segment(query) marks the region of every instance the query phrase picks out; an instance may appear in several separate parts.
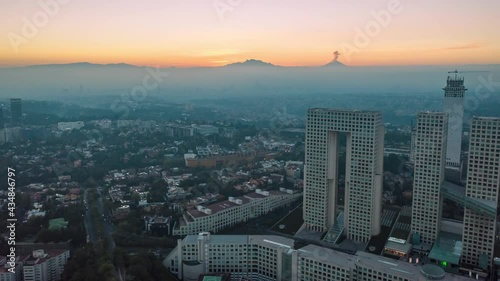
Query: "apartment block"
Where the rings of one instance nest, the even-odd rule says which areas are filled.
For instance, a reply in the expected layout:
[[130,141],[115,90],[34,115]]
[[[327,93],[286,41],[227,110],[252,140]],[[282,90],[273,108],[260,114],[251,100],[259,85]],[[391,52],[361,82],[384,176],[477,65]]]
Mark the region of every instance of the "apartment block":
[[197,235],[189,235],[178,241],[178,246],[163,260],[163,265],[180,279],[186,281],[195,281],[202,274],[231,273],[231,280],[241,280],[280,281],[315,281],[319,280],[360,281],[370,281],[375,280],[396,281],[453,280],[457,281],[474,280],[468,277],[447,274],[443,269],[436,265],[430,264],[422,265],[412,264],[360,251],[352,255],[315,245],[308,245],[304,247],[297,246],[294,240],[278,236],[268,235],[210,235],[210,233],[201,233]]
[[[477,117],[473,117],[471,121],[470,132],[470,140],[468,162],[468,172],[465,196],[478,201],[495,209],[498,209],[498,205],[500,184],[500,118]],[[481,268],[485,271],[485,267],[492,265],[495,239],[496,225],[496,217],[489,216],[479,211],[466,207],[464,214],[463,247],[463,251],[461,263],[463,268],[473,273],[477,273],[476,268]]]
[[216,233],[226,228],[266,214],[278,208],[289,205],[301,197],[302,193],[294,193],[290,190],[276,191],[265,191],[258,189],[256,191],[239,197],[230,197],[225,201],[206,206],[200,205],[186,211],[173,231],[173,235],[177,235],[181,236],[188,235],[193,235],[197,233],[208,231]]
[[23,275],[24,281],[54,281],[61,280],[61,274],[70,256],[69,250],[52,249],[50,250],[36,250],[24,261],[23,266]]
[[442,209],[441,187],[444,181],[446,162],[446,149],[447,139],[448,117],[447,113],[433,112],[424,112],[418,114],[415,137],[414,185],[413,186],[412,221],[411,226],[412,234],[420,236],[421,243],[432,245],[436,240],[439,234]]
[[381,225],[382,186],[384,130],[381,113],[370,111],[350,111],[315,108],[308,110],[306,126],[304,213],[305,228],[319,232],[326,232],[334,226],[337,217],[338,163],[340,148],[340,138],[345,135],[346,141],[346,168],[344,212],[345,229],[348,238],[355,241],[368,242],[372,236],[380,234]]

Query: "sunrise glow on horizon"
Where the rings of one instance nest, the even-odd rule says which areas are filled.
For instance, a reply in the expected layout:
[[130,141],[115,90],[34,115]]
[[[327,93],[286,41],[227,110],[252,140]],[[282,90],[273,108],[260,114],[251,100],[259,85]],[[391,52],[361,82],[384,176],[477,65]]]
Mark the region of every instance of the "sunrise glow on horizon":
[[[2,4],[0,32],[4,39],[0,47],[0,67],[62,63],[84,62],[108,64],[117,63],[169,67],[218,66],[250,59],[256,59],[282,66],[312,66],[323,65],[331,61],[335,50],[341,53],[339,60],[348,65],[358,66],[369,65],[442,65],[465,64],[500,64],[500,21],[497,16],[500,6],[500,2],[484,0],[472,2],[463,0],[423,1],[388,0],[380,1],[363,0],[350,3],[343,1],[319,0],[310,3],[306,1],[224,0],[170,0],[166,1],[100,0],[65,0],[17,1],[9,0],[7,4]],[[367,38],[363,43],[359,41],[359,36]]]

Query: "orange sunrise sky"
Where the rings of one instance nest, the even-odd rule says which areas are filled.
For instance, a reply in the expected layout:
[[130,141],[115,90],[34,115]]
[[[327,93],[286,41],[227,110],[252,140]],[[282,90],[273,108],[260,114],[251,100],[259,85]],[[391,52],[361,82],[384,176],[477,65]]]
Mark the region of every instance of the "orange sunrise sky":
[[[113,0],[3,0],[0,12],[2,43],[0,47],[0,67],[72,62],[113,63],[186,67],[191,66],[219,66],[252,58],[285,66],[311,66],[322,65],[333,59],[333,51],[338,50],[341,54],[339,60],[349,65],[442,65],[465,64],[500,64],[500,58],[500,1],[479,0],[475,1],[457,0],[424,1],[387,0],[316,0],[310,1],[288,0]],[[369,41],[359,42],[360,31]]]

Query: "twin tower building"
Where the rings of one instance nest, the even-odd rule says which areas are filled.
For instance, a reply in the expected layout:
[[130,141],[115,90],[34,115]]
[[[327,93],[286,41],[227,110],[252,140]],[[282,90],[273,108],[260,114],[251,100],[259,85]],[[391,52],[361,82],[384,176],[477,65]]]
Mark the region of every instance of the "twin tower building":
[[[435,243],[440,231],[443,197],[450,198],[464,207],[464,214],[460,268],[474,274],[484,274],[484,260],[489,267],[493,262],[500,182],[500,118],[473,117],[470,123],[466,188],[456,186],[450,190],[445,179],[445,169],[460,169],[462,156],[461,152],[464,108],[464,78],[448,77],[445,89],[444,112],[423,112],[418,114],[413,144],[414,148],[414,176],[411,233],[411,243],[420,243],[431,246]],[[338,220],[343,220],[343,234],[350,240],[366,244],[381,231],[384,145],[384,126],[381,112],[369,111],[349,111],[313,108],[308,111],[306,129],[304,213],[304,222],[307,229],[317,232],[331,232]],[[346,139],[345,154],[346,158],[344,209],[338,207],[339,159],[341,137]]]

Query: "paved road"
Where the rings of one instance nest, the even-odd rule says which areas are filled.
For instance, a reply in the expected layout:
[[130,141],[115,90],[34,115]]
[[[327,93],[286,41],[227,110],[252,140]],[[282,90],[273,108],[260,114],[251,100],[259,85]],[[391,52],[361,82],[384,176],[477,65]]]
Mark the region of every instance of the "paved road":
[[[108,214],[104,212],[103,202],[101,190],[97,189],[97,194],[98,196],[97,201],[97,205],[100,216],[97,219],[103,220],[103,226],[104,238],[107,238],[109,242],[109,246],[108,250],[111,254],[116,246],[116,245],[114,240],[112,236],[112,227],[110,224],[111,220]],[[85,221],[85,227],[87,232],[88,238],[87,242],[91,242],[94,243],[102,237],[97,237],[96,231],[95,227],[93,223],[91,211],[88,202],[88,189],[85,189],[84,196],[84,205],[86,209],[84,223]]]
[[90,210],[88,202],[88,191],[89,190],[85,189],[84,194],[84,207],[86,208],[84,216],[84,221],[87,234],[87,242],[91,242],[93,243],[95,242],[97,237],[96,236],[95,228],[92,221]]
[[105,213],[102,200],[102,196],[103,197],[100,189],[97,189],[98,198],[97,203],[98,201],[98,208],[100,215],[101,213],[101,218],[103,221],[103,227],[104,237],[107,238],[109,242],[109,246],[108,250],[111,254],[112,253],[116,246],[116,244],[112,236],[112,228],[110,224],[111,223],[111,219],[108,213]]

